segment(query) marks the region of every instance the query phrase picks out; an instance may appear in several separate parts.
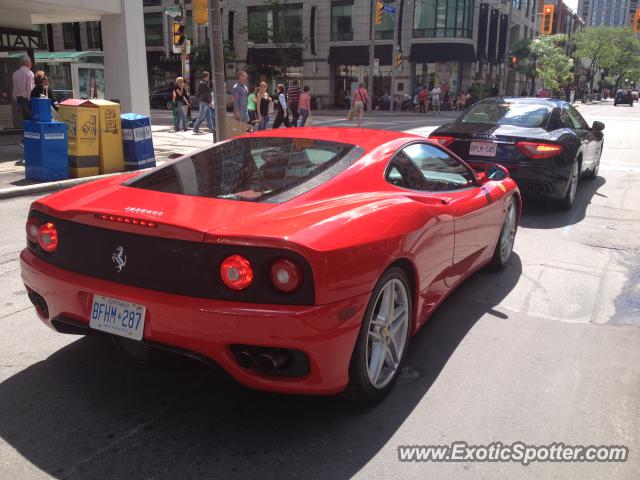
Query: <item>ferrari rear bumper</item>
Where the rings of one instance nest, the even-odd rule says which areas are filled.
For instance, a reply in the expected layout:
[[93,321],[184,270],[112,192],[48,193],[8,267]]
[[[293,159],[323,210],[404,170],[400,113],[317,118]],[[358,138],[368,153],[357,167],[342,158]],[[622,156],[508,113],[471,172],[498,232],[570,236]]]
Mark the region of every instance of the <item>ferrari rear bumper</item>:
[[[143,342],[153,346],[163,346],[214,362],[241,383],[251,388],[287,393],[318,394],[334,394],[344,389],[348,381],[348,367],[368,299],[368,294],[322,306],[293,306],[244,303],[188,297],[123,285],[64,270],[40,259],[25,249],[21,254],[22,279],[36,305],[42,297],[45,306],[35,308],[41,320],[55,330],[82,333],[84,328],[88,329],[93,295],[101,295],[146,306]],[[302,353],[308,362],[304,375],[277,376],[239,365],[237,354],[238,345],[251,347],[256,351],[288,351]]]

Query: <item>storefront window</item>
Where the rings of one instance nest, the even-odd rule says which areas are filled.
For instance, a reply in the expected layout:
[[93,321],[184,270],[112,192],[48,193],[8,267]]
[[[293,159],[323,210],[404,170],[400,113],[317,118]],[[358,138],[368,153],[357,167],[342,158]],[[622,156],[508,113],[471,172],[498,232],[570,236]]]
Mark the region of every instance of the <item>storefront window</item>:
[[87,22],[87,29],[88,49],[102,49],[101,24],[100,22],[96,21]]
[[[379,25],[375,24],[375,35],[376,39],[393,39],[393,35],[395,27],[395,17],[385,12],[384,11],[382,19],[382,24]],[[385,3],[387,5],[394,6],[394,0],[386,0]]]
[[415,78],[416,82],[414,94],[418,91],[421,85],[430,90],[436,86],[440,87],[443,97],[448,94],[457,94],[459,87],[459,62],[439,62],[437,63],[420,63],[416,64],[416,74]]
[[62,23],[63,33],[63,45],[65,50],[71,50],[76,48],[75,35],[75,28],[74,23]]
[[435,0],[428,2],[415,2],[414,17],[414,27],[413,34],[414,38],[433,37],[459,37],[472,38],[474,0]]
[[345,1],[332,1],[331,8],[331,41],[348,41],[353,40],[352,18],[353,14],[353,0]]
[[302,4],[288,4],[276,7],[248,7],[247,11],[248,17],[248,34],[249,40],[255,43],[300,43],[303,41],[302,26]]
[[78,69],[79,87],[80,97],[86,99],[104,99],[104,94],[105,90],[104,85],[104,70],[101,68],[86,68],[82,67]]
[[73,91],[71,71],[71,64],[67,62],[61,63],[52,63],[36,64],[36,69],[45,71],[49,80],[50,88],[56,98],[60,101],[73,97]]
[[160,47],[164,46],[163,14],[162,12],[149,12],[144,14],[144,24],[146,44],[147,47]]

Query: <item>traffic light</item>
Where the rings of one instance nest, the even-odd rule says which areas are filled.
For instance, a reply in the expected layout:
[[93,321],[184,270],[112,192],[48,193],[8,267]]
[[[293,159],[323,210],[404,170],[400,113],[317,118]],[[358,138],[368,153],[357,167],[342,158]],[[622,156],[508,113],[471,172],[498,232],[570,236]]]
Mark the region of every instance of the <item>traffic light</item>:
[[380,25],[383,23],[383,19],[384,3],[382,0],[376,0],[376,2],[375,21],[376,25]]
[[400,51],[396,53],[395,62],[396,67],[398,68],[402,65],[403,55],[401,51]]
[[547,4],[543,6],[542,29],[541,33],[544,35],[549,35],[553,33],[553,24],[554,10],[555,6],[552,4]]
[[636,10],[633,22],[633,31],[636,32],[636,33],[640,31],[640,8]]
[[182,17],[175,17],[173,24],[173,45],[176,47],[182,47],[185,41],[185,26]]

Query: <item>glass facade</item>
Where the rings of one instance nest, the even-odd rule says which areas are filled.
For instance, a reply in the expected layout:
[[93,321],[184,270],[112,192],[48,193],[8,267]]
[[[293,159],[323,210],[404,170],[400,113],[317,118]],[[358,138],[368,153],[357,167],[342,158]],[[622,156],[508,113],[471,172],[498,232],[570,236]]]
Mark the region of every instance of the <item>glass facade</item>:
[[255,43],[301,43],[303,40],[302,23],[302,4],[286,4],[276,8],[272,7],[247,7],[248,21],[248,34],[249,40]]
[[63,23],[62,28],[63,26],[63,46],[65,50],[71,50],[76,48],[75,33],[75,28],[74,23]]
[[88,43],[87,47],[90,49],[102,49],[101,25],[99,21],[93,21],[91,22],[87,22],[87,39]]
[[334,1],[331,5],[331,41],[348,41],[353,40],[352,18],[353,14],[353,0],[348,1]]
[[448,37],[457,37],[472,38],[474,0],[434,0],[430,1],[416,1],[414,9],[414,23],[413,38]]
[[146,45],[148,47],[164,47],[164,41],[163,18],[163,12],[149,12],[144,14],[144,22]]

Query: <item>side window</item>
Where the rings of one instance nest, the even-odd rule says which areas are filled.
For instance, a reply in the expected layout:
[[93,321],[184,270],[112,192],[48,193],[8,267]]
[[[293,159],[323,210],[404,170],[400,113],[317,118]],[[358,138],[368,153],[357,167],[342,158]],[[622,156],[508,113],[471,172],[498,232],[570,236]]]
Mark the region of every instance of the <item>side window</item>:
[[564,128],[569,128],[571,129],[576,128],[573,121],[569,115],[566,107],[564,108],[563,108],[560,115],[563,125]]
[[406,147],[395,155],[392,160],[386,174],[387,181],[399,187],[426,191],[447,191],[461,189],[474,185],[474,174],[457,160],[435,146],[424,144],[413,144]]
[[589,126],[580,114],[574,107],[568,106],[566,108],[568,116],[570,117],[574,125],[574,128],[588,130]]

